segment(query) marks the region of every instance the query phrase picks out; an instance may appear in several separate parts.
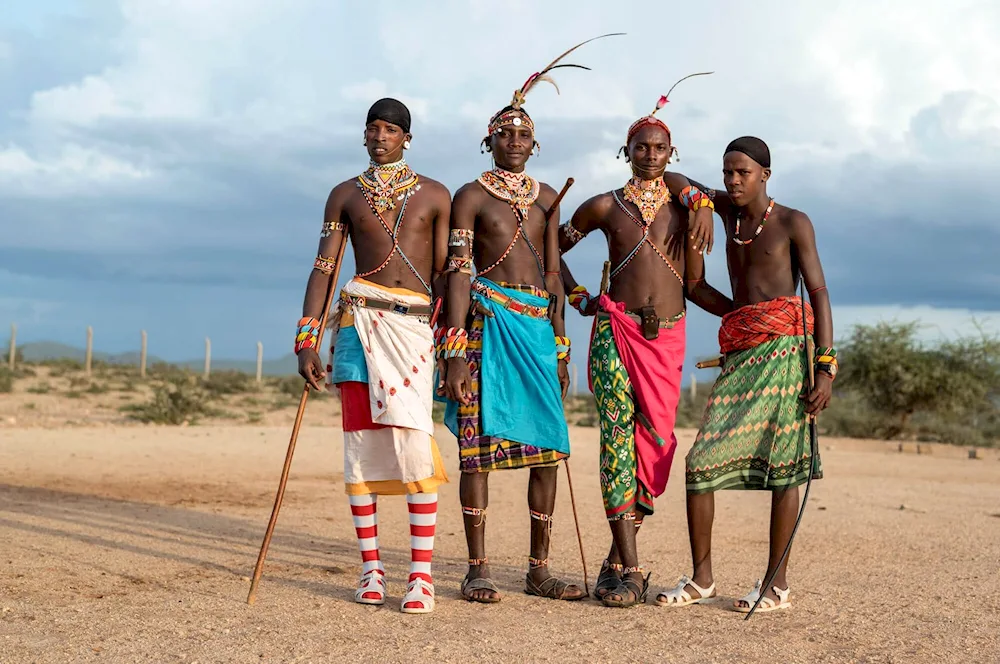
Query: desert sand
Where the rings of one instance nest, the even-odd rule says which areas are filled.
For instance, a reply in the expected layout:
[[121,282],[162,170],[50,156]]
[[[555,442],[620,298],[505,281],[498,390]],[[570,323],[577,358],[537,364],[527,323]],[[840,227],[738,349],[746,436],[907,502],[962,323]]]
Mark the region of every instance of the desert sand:
[[[457,592],[466,558],[458,496],[457,457],[453,437],[443,428],[438,438],[453,481],[442,490],[435,552],[436,613],[410,617],[397,611],[409,566],[406,503],[396,496],[380,500],[380,538],[391,594],[384,608],[352,603],[360,563],[342,483],[342,434],[335,426],[312,426],[335,401],[310,404],[256,603],[246,605],[249,581],[268,519],[290,431],[287,422],[271,426],[13,426],[8,420],[0,431],[0,662],[391,662],[544,661],[645,662],[993,662],[1000,660],[1000,461],[994,450],[969,460],[965,450],[943,446],[898,449],[894,444],[834,439],[821,440],[826,479],[815,482],[791,560],[792,610],[756,615],[748,622],[727,608],[765,572],[768,495],[727,492],[718,496],[714,553],[720,599],[712,604],[673,610],[648,604],[631,609],[608,609],[591,600],[569,604],[522,594],[528,542],[527,472],[493,474],[487,551],[505,598],[496,606],[466,603]],[[683,465],[675,462],[669,487],[640,535],[641,557],[653,576],[651,597],[690,570],[683,500]],[[597,428],[573,428],[572,473],[592,584],[609,541],[597,480]],[[551,556],[555,571],[583,583],[566,475],[561,473]],[[695,432],[681,430],[679,456],[690,446]]]

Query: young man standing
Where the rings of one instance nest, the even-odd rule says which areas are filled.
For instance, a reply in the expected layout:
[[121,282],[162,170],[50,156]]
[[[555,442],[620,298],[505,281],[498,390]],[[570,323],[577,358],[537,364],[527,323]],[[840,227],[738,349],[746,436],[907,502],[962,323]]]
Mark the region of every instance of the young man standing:
[[[484,143],[496,166],[462,188],[455,195],[452,214],[448,329],[443,329],[437,345],[446,361],[447,425],[459,439],[461,476],[460,492],[469,554],[469,570],[462,583],[462,595],[469,601],[489,603],[501,601],[499,590],[490,577],[485,541],[489,471],[530,467],[528,502],[532,538],[524,592],[553,599],[578,600],[586,596],[584,590],[550,574],[548,556],[557,481],[557,463],[571,454],[562,400],[568,386],[569,339],[565,335],[562,311],[563,288],[559,273],[558,212],[552,208],[557,195],[553,188],[525,174],[525,166],[536,144],[532,119],[522,107],[525,95],[556,62],[516,90],[511,104],[497,112],[490,120]],[[473,264],[477,274],[470,286]]]
[[[727,258],[734,300],[733,310],[723,315],[719,338],[723,361],[696,440],[686,459],[687,508],[694,572],[691,578],[683,577],[674,589],[657,597],[657,604],[682,607],[716,596],[711,563],[711,537],[714,514],[714,492],[722,489],[765,490],[772,493],[769,562],[766,577],[775,571],[790,537],[799,510],[799,486],[807,481],[814,463],[813,479],[823,478],[821,460],[812,458],[807,418],[827,408],[838,366],[834,347],[831,307],[810,219],[802,212],[778,204],[767,193],[771,162],[768,146],[758,138],[744,137],[732,141],[725,150],[723,171],[727,197],[714,198],[727,232]],[[734,609],[747,613],[763,592],[759,613],[790,607],[786,560],[777,570],[772,588],[763,589],[759,581],[749,594],[735,602]],[[815,386],[806,395],[808,368],[805,339],[815,338]],[[795,293],[801,275],[812,303],[804,303]]]
[[[664,492],[677,442],[674,433],[685,348],[686,254],[697,256],[711,240],[712,202],[680,175],[664,172],[674,151],[668,126],[655,116],[655,112],[634,122],[627,132],[625,151],[634,176],[620,189],[595,196],[584,203],[560,231],[560,248],[564,254],[591,231],[601,230],[607,238],[611,263],[609,291],[595,298],[579,285],[563,262],[562,275],[570,303],[586,315],[597,315],[591,339],[589,383],[596,399],[601,429],[600,478],[606,513],[614,539],[595,588],[595,596],[608,606],[627,607],[645,601],[648,585],[638,561],[635,537],[644,517],[653,513],[653,501]],[[703,286],[695,303],[719,315],[729,307],[728,298]],[[689,229],[688,210],[695,211],[696,221]]]
[[383,605],[387,593],[378,546],[377,499],[378,495],[406,495],[410,517],[411,569],[401,610],[406,613],[429,613],[435,608],[431,564],[437,509],[437,487],[448,480],[433,435],[433,396],[432,273],[444,271],[451,199],[446,187],[411,170],[402,156],[411,141],[409,109],[395,99],[381,99],[369,109],[364,142],[372,162],[364,174],[335,186],[328,198],[318,254],[309,279],[295,345],[301,375],[317,390],[326,376],[316,349],[319,321],[340,245],[350,237],[358,273],[342,290],[330,318],[332,356],[329,382],[339,387],[342,403],[344,439],[344,476],[363,562],[362,576],[354,598],[358,603]]

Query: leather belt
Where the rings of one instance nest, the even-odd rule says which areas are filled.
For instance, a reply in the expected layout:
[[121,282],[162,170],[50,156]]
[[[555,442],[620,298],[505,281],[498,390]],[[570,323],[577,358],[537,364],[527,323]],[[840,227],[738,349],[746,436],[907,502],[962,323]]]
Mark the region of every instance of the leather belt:
[[431,304],[412,304],[395,301],[379,299],[363,296],[341,293],[341,301],[345,304],[352,306],[358,306],[378,310],[388,311],[396,314],[414,316],[430,316],[433,310]]

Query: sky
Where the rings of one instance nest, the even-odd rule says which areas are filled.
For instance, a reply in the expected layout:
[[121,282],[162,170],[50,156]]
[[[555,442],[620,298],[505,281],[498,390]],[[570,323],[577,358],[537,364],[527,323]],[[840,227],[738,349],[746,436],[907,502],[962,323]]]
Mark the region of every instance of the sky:
[[[455,190],[491,166],[477,146],[490,116],[526,78],[572,44],[608,31],[628,33],[585,45],[571,59],[593,70],[557,70],[560,92],[542,85],[526,101],[542,149],[527,171],[558,189],[570,175],[577,181],[563,203],[564,220],[587,197],[623,185],[629,170],[615,155],[631,122],[647,112],[674,81],[691,72],[714,71],[680,84],[659,116],[670,124],[681,159],[672,168],[704,183],[721,186],[721,154],[731,138],[750,133],[770,143],[773,165],[769,191],[778,202],[807,212],[814,224],[834,310],[835,335],[842,340],[858,322],[920,320],[928,341],[973,331],[973,320],[1000,331],[999,195],[994,180],[1000,161],[1000,5],[989,0],[842,0],[836,3],[719,0],[697,14],[663,3],[585,0],[569,3],[459,1],[332,3],[321,0],[40,0],[8,3],[0,14],[0,338],[6,322],[17,324],[19,342],[46,340],[83,345],[86,325],[94,326],[95,349],[116,353],[137,348],[142,328],[148,331],[150,353],[171,360],[197,358],[210,335],[215,358],[254,358],[260,340],[269,359],[289,353],[329,190],[368,166],[361,140],[367,107],[380,96],[393,95],[408,104],[414,117],[410,166]],[[577,278],[596,292],[607,247],[595,233],[566,256]],[[717,351],[718,319],[691,307],[688,332],[688,363]],[[728,293],[722,225],[716,217],[717,248],[708,259],[709,280]],[[582,370],[590,323],[571,312],[567,325]]]

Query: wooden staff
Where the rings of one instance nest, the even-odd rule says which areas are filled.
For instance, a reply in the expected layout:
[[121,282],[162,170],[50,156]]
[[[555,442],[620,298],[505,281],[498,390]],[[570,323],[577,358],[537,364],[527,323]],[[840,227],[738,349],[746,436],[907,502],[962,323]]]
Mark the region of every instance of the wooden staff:
[[[568,456],[564,461],[570,493],[571,503],[583,570],[585,587],[585,592],[590,596],[588,575],[584,549],[575,499],[575,495],[571,475]],[[561,190],[545,214],[546,222],[550,220],[561,201],[569,189],[575,182],[573,178],[569,177]]]
[[[254,602],[257,588],[262,572],[263,565],[280,509],[305,408],[311,387],[306,380],[300,400],[284,462],[279,484],[272,511],[256,564],[247,601],[251,606]],[[320,327],[316,345],[317,353],[321,345],[333,296],[335,292],[340,269],[348,238],[345,231],[337,256],[336,264],[330,277],[320,321]]]
[[696,363],[696,368],[700,369],[720,367],[723,359],[721,356],[709,360],[703,361]]

